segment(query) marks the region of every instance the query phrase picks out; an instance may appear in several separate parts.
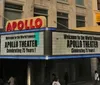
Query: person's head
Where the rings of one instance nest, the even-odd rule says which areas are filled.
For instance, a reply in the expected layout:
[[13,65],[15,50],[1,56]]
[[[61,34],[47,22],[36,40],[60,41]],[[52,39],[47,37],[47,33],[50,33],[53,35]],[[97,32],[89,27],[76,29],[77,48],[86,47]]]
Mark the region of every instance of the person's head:
[[9,77],[11,77],[15,78],[15,75],[14,74]]
[[53,73],[52,76],[56,77],[55,76],[57,75]]
[[57,77],[56,74],[53,73],[52,76],[52,81],[57,81]]
[[58,81],[59,79],[56,77],[54,77],[54,81]]
[[95,73],[97,73],[97,70],[95,70]]

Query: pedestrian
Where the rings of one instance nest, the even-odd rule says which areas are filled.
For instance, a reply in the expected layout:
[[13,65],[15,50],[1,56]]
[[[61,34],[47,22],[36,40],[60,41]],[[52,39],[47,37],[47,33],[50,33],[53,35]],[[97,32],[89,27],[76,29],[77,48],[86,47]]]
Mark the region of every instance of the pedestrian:
[[99,72],[98,74],[97,70],[95,70],[94,78],[95,82],[94,80],[94,85],[98,85],[99,79],[100,81],[99,76]]
[[65,85],[68,85],[68,72],[65,72],[64,79],[65,81]]
[[56,74],[53,73],[52,76],[52,80],[53,82],[56,77]]
[[11,85],[16,85],[15,83],[15,79],[14,76],[11,76],[8,81],[8,84]]
[[61,85],[58,78],[56,77],[54,77],[54,79],[52,83],[52,85]]
[[52,85],[52,83],[54,80],[56,76],[56,74],[54,72],[51,76],[51,80],[50,85]]

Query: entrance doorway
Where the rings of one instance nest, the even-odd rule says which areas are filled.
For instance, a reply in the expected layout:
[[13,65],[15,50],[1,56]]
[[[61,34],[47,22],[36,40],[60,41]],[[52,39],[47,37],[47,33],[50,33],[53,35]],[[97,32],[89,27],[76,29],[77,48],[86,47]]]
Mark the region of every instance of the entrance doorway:
[[16,80],[18,84],[19,85],[26,85],[27,83],[27,62],[29,61],[25,60],[12,60],[8,59],[10,60],[0,60],[0,68],[1,66],[0,73],[1,71],[0,75],[1,73],[0,77],[5,81],[3,82],[7,82],[8,80],[11,76],[15,76]]

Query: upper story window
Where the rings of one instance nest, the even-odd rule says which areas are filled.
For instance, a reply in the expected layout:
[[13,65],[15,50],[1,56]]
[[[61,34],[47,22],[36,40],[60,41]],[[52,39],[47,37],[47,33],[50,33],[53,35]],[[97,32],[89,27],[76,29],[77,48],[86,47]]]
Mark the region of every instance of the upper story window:
[[66,13],[61,12],[57,12],[57,28],[60,29],[68,29],[68,14]]
[[84,3],[84,0],[76,0],[76,5],[82,5],[83,7]]
[[100,0],[97,0],[97,9],[100,10]]
[[48,16],[48,10],[39,8],[34,8],[34,16]]
[[34,8],[34,16],[45,16],[46,18],[46,25],[48,25],[48,10],[39,8]]
[[59,2],[68,2],[68,0],[56,0]]
[[85,27],[85,16],[76,15],[76,26],[79,27]]
[[6,3],[5,6],[5,8],[15,9],[18,10],[22,10],[22,6],[20,5],[12,4],[10,3]]
[[4,27],[5,25],[7,21],[7,20],[11,20],[20,19],[22,16],[22,5],[18,5],[9,3],[5,3],[5,7],[4,16],[5,17],[4,20]]

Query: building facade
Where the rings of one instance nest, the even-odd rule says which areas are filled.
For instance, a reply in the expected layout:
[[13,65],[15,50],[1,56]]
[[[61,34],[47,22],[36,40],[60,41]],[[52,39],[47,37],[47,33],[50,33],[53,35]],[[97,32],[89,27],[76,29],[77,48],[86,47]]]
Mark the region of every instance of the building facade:
[[[78,27],[86,27],[91,26],[95,26],[99,25],[95,22],[95,12],[99,12],[97,11],[99,10],[97,4],[98,0],[1,0],[0,3],[0,28],[3,32],[5,30],[6,22],[9,20],[13,20],[23,18],[25,18],[37,16],[44,16],[46,17],[46,21],[47,27],[56,27],[57,29],[64,30],[62,29],[66,30]],[[15,68],[10,66],[13,64],[15,64],[16,65],[16,69],[21,69],[16,75],[19,74],[23,74],[20,76],[22,76],[26,77],[21,81],[25,81],[23,84],[27,83],[27,85],[40,85],[45,83],[48,84],[51,82],[51,77],[52,73],[53,73],[57,74],[59,78],[61,83],[64,84],[64,80],[63,77],[65,72],[67,71],[69,75],[69,81],[70,83],[75,82],[90,80],[91,80],[92,76],[93,78],[94,72],[97,68],[98,70],[99,61],[97,58],[93,58],[89,59],[90,58],[83,59],[79,58],[81,59],[75,59],[57,60],[52,60],[48,61],[42,60],[8,60],[2,59],[0,60],[1,66],[0,66],[2,70],[1,72],[1,76],[7,76],[3,78],[7,79],[9,77],[10,76],[12,71],[11,71],[9,75],[7,75],[9,74],[5,71],[8,69],[12,69],[11,70],[15,69]],[[9,64],[9,66],[4,65],[5,63]],[[20,68],[22,67],[26,68],[24,69]],[[23,77],[18,76],[18,77],[23,78]],[[17,67],[18,65],[20,67],[18,68]],[[23,64],[21,63],[22,61],[23,63]],[[24,70],[24,74],[23,72]],[[10,68],[7,68],[8,67]]]

